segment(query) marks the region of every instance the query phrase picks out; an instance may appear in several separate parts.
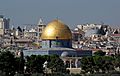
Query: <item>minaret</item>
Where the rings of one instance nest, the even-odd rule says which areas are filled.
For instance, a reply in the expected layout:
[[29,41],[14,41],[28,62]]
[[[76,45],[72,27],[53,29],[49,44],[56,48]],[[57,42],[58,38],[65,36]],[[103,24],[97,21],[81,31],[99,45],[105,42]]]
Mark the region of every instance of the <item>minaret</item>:
[[38,24],[36,25],[44,25],[42,19],[40,17]]
[[37,32],[38,36],[37,34],[38,38],[38,42],[41,36],[42,32],[46,25],[44,24],[42,18],[40,18],[38,23],[37,26]]

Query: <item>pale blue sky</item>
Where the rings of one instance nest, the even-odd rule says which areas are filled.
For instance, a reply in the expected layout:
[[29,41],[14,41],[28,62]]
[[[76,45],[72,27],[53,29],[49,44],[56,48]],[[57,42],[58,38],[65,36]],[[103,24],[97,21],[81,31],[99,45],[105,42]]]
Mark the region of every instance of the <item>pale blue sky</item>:
[[60,19],[61,20],[65,23],[69,25],[71,28],[75,27],[76,24],[93,23],[99,23],[104,22],[105,24],[109,24],[115,26],[119,26],[120,24],[120,0],[0,0],[0,14],[4,15],[5,17],[9,17],[11,20],[11,25],[18,26],[18,25],[29,24],[37,24],[39,20],[39,19],[41,16],[46,24],[52,20],[56,18]]

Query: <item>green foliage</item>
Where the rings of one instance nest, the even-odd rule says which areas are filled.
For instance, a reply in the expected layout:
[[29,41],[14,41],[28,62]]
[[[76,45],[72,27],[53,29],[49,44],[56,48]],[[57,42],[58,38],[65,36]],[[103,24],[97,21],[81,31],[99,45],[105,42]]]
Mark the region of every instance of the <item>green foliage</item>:
[[94,53],[94,55],[101,56],[105,56],[106,52],[101,51],[103,50],[98,50],[98,51]]
[[31,73],[43,73],[44,68],[43,67],[44,62],[47,61],[48,62],[47,67],[47,68],[51,69],[51,72],[54,73],[61,73],[59,74],[64,73],[66,73],[66,68],[63,62],[59,57],[60,56],[54,55],[49,55],[51,56],[46,55],[42,56],[38,55],[30,55],[32,56],[27,56],[26,59],[26,63],[25,64],[26,68],[26,72]]
[[83,57],[81,60],[81,67],[84,72],[86,73],[90,72],[91,73],[101,72],[100,71],[104,73],[107,72],[113,71],[114,69],[114,62],[115,58],[111,56],[92,56],[90,57]]
[[93,73],[94,69],[93,71],[94,66],[93,65],[95,64],[93,58],[91,57],[83,57],[81,61],[81,66],[82,68],[85,72],[89,72]]
[[44,60],[45,58],[46,61],[50,61],[50,56],[48,55],[44,55],[42,56]]
[[[27,56],[24,61],[23,54],[21,54],[21,57],[18,57],[16,58],[13,53],[10,52],[6,50],[7,51],[0,51],[0,75],[2,75],[2,74],[6,76],[14,76],[15,72],[19,72],[17,73],[22,74],[23,72],[33,74],[33,73],[35,74],[39,73],[43,74],[44,70],[43,65],[46,60],[48,62],[47,67],[48,68],[51,70],[52,74],[49,75],[56,76],[67,76],[69,73],[68,74],[65,66],[63,60],[61,60],[59,56],[55,55],[49,55],[51,56],[47,55],[42,56],[40,55],[35,55]],[[91,73],[110,73],[111,71],[115,71],[115,66],[116,68],[119,67],[120,69],[120,55],[112,56],[103,56],[103,53],[101,57],[101,55],[97,55],[93,56],[83,57],[81,60],[81,67],[83,72],[86,73],[90,72]],[[26,70],[24,70],[24,66],[26,66]],[[79,74],[77,75],[72,75],[75,76],[79,76]]]
[[116,67],[120,67],[120,55],[116,55],[115,57],[114,55],[114,66]]
[[16,58],[15,60],[14,54],[10,53],[12,52],[6,51],[7,52],[4,51],[2,52],[0,52],[0,70],[3,72],[5,72],[6,76],[13,76],[15,74],[16,68],[16,63],[15,65],[16,61]]
[[28,55],[26,58],[26,63],[25,64],[26,68],[26,72],[31,73],[43,73],[43,64],[45,61],[45,60],[42,56],[38,55],[32,55],[29,57]]
[[66,68],[64,64],[63,60],[60,59],[59,56],[55,55],[51,55],[50,57],[50,61],[48,63],[48,68],[50,68],[52,73],[53,73],[57,72],[66,73]]
[[16,58],[16,64],[15,62],[16,67],[15,67],[17,72],[21,74],[24,72],[24,66],[25,60],[23,58],[19,57]]

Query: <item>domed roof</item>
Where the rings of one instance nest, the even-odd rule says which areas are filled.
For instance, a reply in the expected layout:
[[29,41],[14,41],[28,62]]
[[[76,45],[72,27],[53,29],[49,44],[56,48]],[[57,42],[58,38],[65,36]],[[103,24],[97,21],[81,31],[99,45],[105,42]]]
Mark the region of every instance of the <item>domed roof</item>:
[[68,26],[63,23],[59,20],[54,20],[48,24],[43,31],[41,37],[42,40],[47,40],[47,39],[51,40],[60,39],[72,39],[72,35],[70,30]]
[[61,57],[75,57],[77,55],[76,51],[64,51],[61,53]]
[[65,57],[69,56],[69,53],[65,51],[65,53],[64,51],[61,55],[61,57]]

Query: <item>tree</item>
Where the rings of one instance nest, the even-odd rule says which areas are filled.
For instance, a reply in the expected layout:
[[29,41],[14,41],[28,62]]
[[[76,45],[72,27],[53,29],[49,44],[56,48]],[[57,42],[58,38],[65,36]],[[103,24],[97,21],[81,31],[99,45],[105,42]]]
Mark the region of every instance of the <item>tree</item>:
[[6,76],[14,76],[16,70],[15,66],[16,68],[16,64],[14,63],[16,63],[14,54],[9,51],[2,51],[4,52],[0,52],[0,70],[3,72],[5,72]]
[[94,69],[97,73],[98,72],[101,70],[103,64],[102,61],[102,57],[100,56],[93,56],[94,63],[95,65],[94,64]]
[[113,61],[114,63],[114,58],[111,56],[92,56],[90,57],[83,57],[81,60],[81,66],[82,70],[86,73],[90,72],[91,73],[100,72],[101,69],[101,73],[102,72],[104,73],[109,72],[114,70],[114,65]]
[[19,73],[24,73],[24,67],[25,61],[23,56],[23,52],[20,52],[20,57],[17,57],[16,60],[16,71]]
[[81,67],[84,72],[87,73],[89,72],[92,73],[94,72],[94,66],[95,64],[92,56],[90,57],[83,57],[81,60]]
[[45,60],[42,56],[38,55],[32,55],[29,57],[28,55],[26,58],[26,63],[25,64],[26,68],[26,72],[31,73],[43,73],[43,65],[45,61]]
[[50,71],[53,73],[66,73],[66,68],[62,59],[58,58],[60,57],[56,55],[51,55],[50,57],[50,61],[48,63],[48,68],[52,70]]
[[114,63],[113,65],[114,58],[110,56],[103,56],[102,58],[103,62],[102,64],[103,70],[102,68],[103,72],[108,72],[114,70]]
[[94,53],[94,55],[103,56],[105,56],[106,52],[101,51],[103,50],[98,50],[98,51]]
[[115,61],[114,59],[114,65],[117,69],[118,66],[120,69],[120,55],[118,55],[114,56]]

